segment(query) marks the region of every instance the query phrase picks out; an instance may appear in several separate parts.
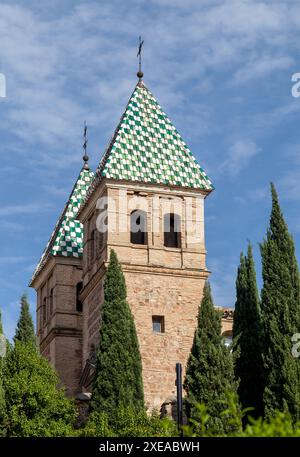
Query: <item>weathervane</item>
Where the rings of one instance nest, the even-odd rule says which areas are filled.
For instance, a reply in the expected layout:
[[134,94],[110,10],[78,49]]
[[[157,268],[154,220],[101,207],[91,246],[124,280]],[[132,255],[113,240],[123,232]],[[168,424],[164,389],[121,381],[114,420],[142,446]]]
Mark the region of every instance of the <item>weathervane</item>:
[[138,50],[137,57],[139,57],[139,69],[137,73],[139,80],[141,80],[143,76],[143,73],[141,69],[141,65],[142,51],[142,47],[144,43],[144,39],[142,42],[141,37],[140,35],[139,37],[139,46]]
[[87,146],[88,142],[87,135],[87,128],[86,121],[84,121],[84,136],[83,134],[84,141],[83,145],[84,153],[83,159],[84,163],[84,169],[89,169],[89,163],[88,165],[89,156],[87,154]]

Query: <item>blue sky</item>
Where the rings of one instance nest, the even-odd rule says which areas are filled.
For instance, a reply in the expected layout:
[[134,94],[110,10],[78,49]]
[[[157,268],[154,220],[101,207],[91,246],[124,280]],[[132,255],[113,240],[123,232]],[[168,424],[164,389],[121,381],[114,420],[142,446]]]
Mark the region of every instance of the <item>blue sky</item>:
[[0,305],[7,335],[12,337],[19,310],[19,297],[24,291],[28,292],[34,314],[35,292],[27,287],[32,272],[42,252],[81,167],[83,120],[89,124],[89,152],[92,167],[96,166],[136,83],[138,35],[142,35],[145,41],[143,64],[145,82],[175,125],[215,185],[216,190],[206,201],[206,221],[207,263],[212,272],[211,280],[216,305],[233,306],[235,296],[235,277],[240,251],[246,249],[248,239],[253,243],[260,286],[260,260],[258,244],[264,237],[270,213],[269,181],[276,183],[285,216],[296,243],[299,259],[300,233],[299,196],[300,188],[300,98],[291,97],[292,75],[300,70],[300,3],[293,1],[150,0],[146,1],[43,1],[28,0],[16,2],[0,2],[0,72],[6,76],[7,98],[0,98],[1,165],[0,170]]

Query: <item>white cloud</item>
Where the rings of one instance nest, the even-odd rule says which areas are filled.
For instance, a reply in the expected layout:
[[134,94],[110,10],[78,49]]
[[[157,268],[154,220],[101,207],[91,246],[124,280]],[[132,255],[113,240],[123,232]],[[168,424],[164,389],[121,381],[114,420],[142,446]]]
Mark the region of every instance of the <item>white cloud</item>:
[[27,229],[20,223],[9,221],[2,220],[1,223],[0,229],[3,230],[7,231],[7,230],[11,233],[17,232],[21,232]]
[[210,259],[208,266],[211,270],[212,274],[209,280],[212,286],[212,291],[214,303],[216,306],[229,307],[233,307],[236,299],[235,294],[235,288],[236,272],[238,264],[238,257],[235,264],[234,259],[219,259]]
[[287,144],[283,146],[284,158],[285,164],[288,164],[290,166],[284,168],[281,174],[278,178],[278,189],[280,194],[280,198],[287,200],[299,201],[300,195],[300,144]]
[[16,326],[20,311],[20,303],[19,301],[15,301],[10,303],[6,306],[3,306],[1,309],[2,318],[3,322],[3,327],[4,333],[9,340],[12,340],[15,334],[15,332]]
[[260,152],[260,148],[256,144],[256,143],[250,140],[238,139],[230,146],[226,160],[221,164],[220,170],[224,173],[228,173],[232,175],[236,175],[244,168],[248,165],[252,158],[256,156]]
[[266,186],[261,188],[251,189],[248,193],[248,195],[251,200],[258,201],[269,201],[270,197],[270,188]]
[[10,308],[9,312],[3,312],[1,309],[2,314],[3,326],[5,336],[11,341],[12,340],[15,333],[15,331],[17,320],[17,314],[13,313],[11,309]]
[[299,201],[300,197],[300,167],[295,166],[295,168],[291,169],[292,170],[286,172],[282,179],[280,179],[279,184],[282,190],[281,193],[283,199],[294,200]]
[[54,185],[44,185],[42,186],[45,191],[52,195],[66,198],[67,195],[69,195],[71,190],[72,190],[72,186],[58,187]]
[[277,106],[273,107],[267,111],[260,112],[255,114],[255,116],[252,120],[252,125],[253,131],[256,131],[256,133],[265,132],[267,128],[271,129],[281,124],[291,118],[292,115],[297,115],[300,110],[300,103],[298,103],[298,99],[295,99],[291,96],[289,101],[283,103]]
[[18,264],[26,260],[26,257],[22,256],[4,256],[0,257],[0,264]]
[[279,70],[286,70],[287,73],[294,63],[294,59],[286,56],[278,57],[272,57],[268,56],[260,55],[235,72],[232,79],[231,83],[245,84],[254,79],[260,78],[264,78],[268,75],[273,72],[274,73]]
[[206,215],[205,221],[206,223],[213,222],[217,220],[217,216],[215,215],[208,215],[207,217]]
[[24,268],[24,271],[30,273],[32,276],[32,274],[35,270],[37,265],[36,263],[28,265]]
[[26,204],[22,205],[20,204],[7,206],[5,207],[0,207],[0,217],[7,216],[12,216],[24,214],[31,214],[45,211],[52,207],[52,205],[46,204],[39,204],[33,203],[31,204]]
[[[283,69],[292,62],[287,49],[277,50],[280,44],[289,42],[293,43],[293,31],[300,27],[296,19],[298,8],[289,8],[288,2],[275,3],[235,0],[224,2],[217,1],[191,2],[192,7],[188,8],[186,3],[172,2],[159,0],[150,2],[156,7],[145,10],[146,2],[133,2],[131,8],[119,1],[98,3],[91,2],[62,9],[61,15],[55,19],[52,6],[48,8],[52,15],[43,14],[45,9],[35,12],[28,7],[6,4],[2,4],[0,10],[0,21],[1,59],[7,76],[8,92],[8,102],[5,106],[6,115],[2,127],[29,144],[49,146],[48,150],[42,147],[37,155],[34,148],[28,160],[41,162],[49,167],[66,166],[72,161],[77,161],[76,149],[83,121],[86,117],[89,123],[109,137],[133,87],[136,62],[136,24],[140,24],[145,41],[144,66],[146,78],[165,108],[173,110],[182,104],[182,118],[191,111],[195,112],[195,106],[184,106],[182,84],[186,87],[192,79],[201,87],[201,81],[205,81],[203,89],[212,90],[214,75],[221,74],[222,65],[235,71],[235,78],[239,80],[246,77],[262,78],[271,70]],[[206,131],[206,125],[208,108],[204,106],[199,114],[198,126]],[[266,55],[253,59],[253,48],[263,43],[267,48]],[[69,145],[69,151],[61,155],[60,146],[62,142]],[[192,128],[194,132],[200,131],[195,122]],[[185,34],[178,34],[178,30],[184,30]]]
[[[0,105],[1,124],[0,131],[3,136],[10,135],[15,143],[9,142],[9,161],[24,172],[25,167],[15,158],[21,157],[30,174],[36,173],[40,179],[42,173],[54,174],[59,170],[66,169],[80,161],[83,119],[87,119],[91,134],[89,148],[99,158],[123,110],[135,83],[137,34],[142,33],[145,43],[143,66],[146,82],[177,127],[192,137],[209,132],[213,135],[216,125],[212,126],[213,109],[209,100],[199,104],[199,95],[213,94],[216,85],[229,87],[229,82],[262,81],[272,72],[282,72],[293,63],[292,54],[298,55],[299,47],[300,10],[296,2],[272,2],[260,0],[204,0],[200,2],[172,0],[85,2],[34,2],[35,9],[30,9],[31,2],[20,0],[17,6],[7,2],[0,7],[1,72],[5,73],[7,84],[7,98]],[[294,99],[284,103],[275,97],[276,103],[268,112],[250,114],[244,123],[237,126],[239,113],[232,113],[229,133],[231,141],[226,157],[221,160],[221,172],[236,175],[248,166],[260,151],[257,136],[267,127],[272,128],[298,111],[300,106]],[[212,265],[212,281],[216,304],[226,306],[234,303],[235,266],[229,267],[224,260],[224,265]],[[17,216],[23,214],[35,214],[47,208],[41,204],[9,205],[0,209],[0,216]],[[299,198],[300,173],[296,167],[284,175],[281,185],[290,197]],[[55,188],[48,184],[43,189],[55,195],[61,195],[63,187]],[[263,198],[263,192],[258,189],[253,191],[252,198]],[[16,283],[2,282],[3,287],[17,289]],[[11,335],[15,322],[12,318],[7,324]]]

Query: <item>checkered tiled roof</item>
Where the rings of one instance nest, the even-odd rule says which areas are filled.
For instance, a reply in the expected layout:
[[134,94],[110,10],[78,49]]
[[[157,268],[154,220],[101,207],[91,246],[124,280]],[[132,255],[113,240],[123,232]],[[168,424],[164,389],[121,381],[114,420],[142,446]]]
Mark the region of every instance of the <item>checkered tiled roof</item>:
[[33,275],[32,282],[46,262],[49,256],[81,257],[83,252],[83,226],[76,218],[79,209],[81,204],[85,198],[89,187],[94,177],[94,173],[91,171],[83,168],[80,173],[65,207],[63,212],[58,220],[38,265]]
[[214,190],[210,180],[198,163],[185,143],[152,94],[141,80],[136,86],[112,139],[98,167],[95,178],[91,171],[82,169],[64,211],[59,219],[33,276],[33,280],[51,255],[81,257],[83,249],[83,226],[75,217],[83,203],[90,196],[97,184],[103,177],[113,179],[162,184],[172,186],[188,187],[208,191]]
[[199,165],[189,149],[150,91],[143,82],[139,82],[136,87],[131,97],[113,138],[97,170],[97,180],[102,177],[110,178],[118,180],[125,180],[164,184],[174,186],[197,188],[210,191],[213,187],[211,181]]

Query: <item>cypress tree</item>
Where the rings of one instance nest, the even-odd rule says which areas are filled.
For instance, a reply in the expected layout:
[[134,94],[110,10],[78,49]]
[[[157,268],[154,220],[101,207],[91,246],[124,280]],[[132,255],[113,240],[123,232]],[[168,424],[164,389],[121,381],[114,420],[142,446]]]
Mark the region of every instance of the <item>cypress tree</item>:
[[112,417],[118,408],[125,408],[130,407],[138,409],[143,408],[144,402],[142,376],[142,367],[138,341],[132,313],[126,299],[126,285],[123,273],[115,252],[111,250],[109,264],[104,285],[104,301],[101,314],[100,335],[99,346],[97,354],[96,366],[91,403],[91,411],[96,412],[105,412]]
[[273,415],[276,409],[289,412],[295,422],[300,419],[300,361],[292,356],[292,335],[300,331],[300,287],[299,272],[296,258],[293,238],[289,233],[279,203],[277,193],[273,184],[271,184],[272,202],[272,208],[269,226],[266,237],[261,246],[263,284],[261,309],[264,338],[263,343],[263,352],[265,371],[265,385],[263,398],[265,414],[268,418]]
[[243,306],[246,301],[247,281],[247,277],[246,258],[242,252],[240,255],[240,263],[238,267],[237,273],[236,284],[236,301],[234,310],[233,333],[233,351],[238,350],[236,338],[241,334],[243,328],[244,312],[244,306]]
[[33,321],[30,312],[29,305],[27,297],[24,293],[21,299],[21,311],[19,320],[17,324],[16,335],[15,333],[14,342],[19,341],[33,345],[35,348],[37,345]]
[[184,385],[187,392],[188,417],[191,419],[197,419],[197,409],[195,404],[206,404],[210,418],[207,426],[216,433],[221,434],[229,430],[230,426],[227,416],[222,416],[222,412],[225,408],[224,403],[226,403],[228,395],[236,393],[236,385],[234,378],[232,356],[224,343],[224,339],[221,335],[221,314],[214,308],[209,283],[205,283],[203,298],[198,315],[198,325],[195,332],[193,344],[187,366],[186,377]]
[[242,408],[251,407],[255,409],[249,414],[254,417],[260,417],[263,413],[262,398],[263,386],[262,336],[260,302],[257,287],[255,267],[251,246],[249,243],[247,256],[241,255],[237,274],[236,287],[236,299],[234,315],[233,332],[233,351],[235,375],[238,382],[238,393]]

